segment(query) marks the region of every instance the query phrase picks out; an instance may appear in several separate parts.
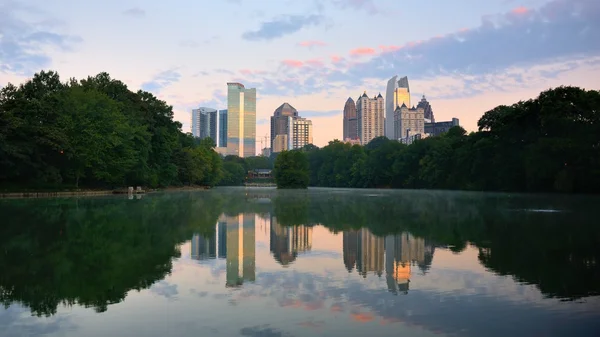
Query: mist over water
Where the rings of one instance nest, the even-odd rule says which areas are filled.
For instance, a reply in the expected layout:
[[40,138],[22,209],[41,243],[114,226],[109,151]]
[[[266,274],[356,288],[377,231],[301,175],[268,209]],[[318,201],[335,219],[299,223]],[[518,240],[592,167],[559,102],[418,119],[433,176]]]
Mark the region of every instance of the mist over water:
[[434,191],[326,189],[320,188],[298,191],[255,188],[217,188],[209,191],[150,194],[141,198],[113,197],[0,200],[0,301],[6,306],[0,310],[0,336],[368,336],[597,336],[600,329],[600,231],[596,197],[527,195]]

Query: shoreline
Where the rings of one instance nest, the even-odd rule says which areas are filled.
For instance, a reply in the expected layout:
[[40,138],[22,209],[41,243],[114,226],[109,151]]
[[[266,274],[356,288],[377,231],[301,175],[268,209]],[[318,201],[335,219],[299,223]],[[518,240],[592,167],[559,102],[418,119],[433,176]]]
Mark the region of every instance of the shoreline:
[[63,191],[34,191],[12,192],[4,192],[0,191],[0,199],[10,199],[33,198],[71,197],[88,196],[122,195],[141,195],[158,192],[190,191],[197,190],[205,190],[210,189],[210,187],[202,186],[185,186],[181,187],[171,186],[173,187],[168,187],[156,189],[151,189],[140,191],[133,190],[133,193],[128,193],[127,189],[96,190]]

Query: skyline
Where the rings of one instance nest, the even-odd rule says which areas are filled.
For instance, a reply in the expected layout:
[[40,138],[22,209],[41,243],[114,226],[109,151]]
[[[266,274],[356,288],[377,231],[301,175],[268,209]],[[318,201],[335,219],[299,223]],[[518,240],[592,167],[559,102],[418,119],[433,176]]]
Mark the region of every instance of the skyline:
[[[71,77],[84,78],[105,71],[131,88],[148,90],[174,107],[175,118],[183,124],[183,131],[190,132],[190,111],[201,106],[227,109],[227,82],[239,82],[257,91],[256,138],[269,134],[271,113],[285,101],[296,107],[301,115],[313,121],[315,145],[322,146],[336,138],[342,140],[342,116],[345,101],[366,91],[372,96],[386,91],[386,83],[393,75],[408,76],[411,83],[411,100],[417,102],[424,93],[434,108],[436,120],[445,121],[457,116],[467,131],[475,131],[478,117],[493,107],[535,97],[540,91],[560,85],[576,85],[590,90],[600,87],[600,43],[594,36],[600,29],[600,3],[593,0],[496,0],[484,2],[467,0],[462,9],[440,0],[428,4],[400,3],[396,1],[336,0],[313,2],[272,1],[259,7],[246,0],[188,3],[178,8],[156,1],[109,1],[98,3],[63,2],[54,4],[33,0],[19,2],[1,0],[0,5],[0,87],[10,82],[20,84],[40,70],[57,70],[64,82]],[[411,29],[406,33],[399,30],[399,19]],[[198,12],[211,12],[210,16],[197,21]],[[226,22],[227,17],[236,17],[236,22]]]

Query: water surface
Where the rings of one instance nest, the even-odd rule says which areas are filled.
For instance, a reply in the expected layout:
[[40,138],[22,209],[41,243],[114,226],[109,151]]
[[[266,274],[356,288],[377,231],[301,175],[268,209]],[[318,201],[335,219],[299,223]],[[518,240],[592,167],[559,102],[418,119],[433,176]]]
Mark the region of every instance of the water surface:
[[126,196],[52,199],[0,200],[0,301],[0,336],[463,336],[600,336],[600,244],[599,197],[542,196],[454,192],[321,189],[298,191],[252,188],[222,188],[209,191],[155,194],[130,199]]

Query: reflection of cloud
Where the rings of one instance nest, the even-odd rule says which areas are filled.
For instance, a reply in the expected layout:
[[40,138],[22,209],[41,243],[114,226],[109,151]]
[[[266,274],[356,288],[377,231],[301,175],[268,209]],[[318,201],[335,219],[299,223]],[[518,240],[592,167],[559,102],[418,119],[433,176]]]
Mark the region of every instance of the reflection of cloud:
[[151,292],[160,296],[162,296],[168,299],[176,299],[178,294],[178,285],[174,284],[171,284],[163,280],[153,285],[150,289]]
[[292,335],[277,329],[272,328],[268,325],[262,325],[258,326],[241,328],[240,333],[242,336],[263,337],[291,337]]
[[56,334],[59,332],[72,331],[77,328],[73,322],[69,320],[69,317],[61,317],[55,316],[41,320],[29,314],[29,310],[24,308],[19,305],[12,305],[0,311],[0,332],[2,332],[2,336],[38,336]]

